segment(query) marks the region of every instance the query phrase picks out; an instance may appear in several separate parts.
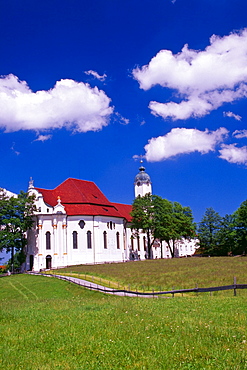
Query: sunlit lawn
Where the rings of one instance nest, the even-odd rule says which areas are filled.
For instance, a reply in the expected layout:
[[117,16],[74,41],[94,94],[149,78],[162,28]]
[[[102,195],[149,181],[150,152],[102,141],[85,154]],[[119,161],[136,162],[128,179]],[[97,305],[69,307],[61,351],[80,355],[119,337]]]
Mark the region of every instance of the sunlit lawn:
[[238,283],[247,283],[247,257],[211,257],[209,258],[192,258],[170,259],[157,260],[135,261],[125,263],[115,264],[87,265],[73,266],[60,270],[55,270],[54,273],[73,273],[89,280],[92,280],[91,276],[94,276],[94,281],[97,277],[97,282],[103,282],[108,286],[110,281],[113,287],[120,286],[132,289],[147,290],[162,290],[181,289],[199,287],[207,287],[233,284],[235,276]]
[[0,369],[50,370],[57,369],[65,370],[118,369],[230,369],[247,369],[247,334],[246,330],[247,300],[243,295],[234,296],[212,296],[204,294],[193,297],[161,298],[137,298],[119,297],[88,291],[81,287],[53,278],[38,276],[18,275],[0,279],[0,315],[1,321]]

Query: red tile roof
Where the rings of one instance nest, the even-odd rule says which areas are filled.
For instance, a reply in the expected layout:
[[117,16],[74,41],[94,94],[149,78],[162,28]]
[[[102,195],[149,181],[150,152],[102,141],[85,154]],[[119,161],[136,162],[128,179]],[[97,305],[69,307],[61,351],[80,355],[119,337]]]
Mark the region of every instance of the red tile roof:
[[34,188],[42,194],[45,203],[53,207],[57,204],[57,198],[60,197],[62,205],[64,206],[67,214],[70,215],[99,215],[123,218],[130,222],[130,212],[132,208],[130,205],[119,204],[110,202],[101,191],[93,182],[69,178],[52,190],[38,188]]
[[130,213],[132,211],[132,207],[131,205],[116,203],[114,203],[115,206],[124,218],[129,222],[131,222],[131,218]]

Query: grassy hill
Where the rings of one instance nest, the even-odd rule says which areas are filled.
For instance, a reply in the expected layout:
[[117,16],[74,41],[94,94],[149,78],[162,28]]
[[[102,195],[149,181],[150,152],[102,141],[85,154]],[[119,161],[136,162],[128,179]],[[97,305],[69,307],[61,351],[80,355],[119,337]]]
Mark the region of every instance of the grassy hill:
[[242,284],[247,283],[247,257],[212,257],[208,258],[192,258],[172,259],[135,261],[117,264],[88,265],[72,266],[65,269],[55,270],[60,273],[75,274],[87,279],[97,281],[109,285],[109,280],[112,287],[118,286],[118,283],[122,287],[129,287],[132,289],[147,290],[164,290],[194,288],[195,286],[204,287],[227,285],[233,284],[234,276],[237,280],[237,283]]
[[[81,287],[49,277],[24,275],[0,278],[0,319],[1,326],[0,369],[49,370],[81,370],[146,369],[150,370],[167,369],[207,369],[232,370],[247,368],[247,336],[246,332],[247,316],[246,295],[228,296],[203,294],[173,298],[133,298],[112,296],[86,290]],[[150,281],[155,279],[149,269]],[[184,260],[178,260],[182,265]],[[118,265],[120,271],[122,265]],[[209,279],[205,274],[205,280]]]

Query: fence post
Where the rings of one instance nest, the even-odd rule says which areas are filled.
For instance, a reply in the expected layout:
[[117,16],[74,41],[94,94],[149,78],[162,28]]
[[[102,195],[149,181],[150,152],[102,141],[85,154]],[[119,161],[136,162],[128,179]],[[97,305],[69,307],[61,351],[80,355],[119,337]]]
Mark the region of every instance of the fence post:
[[234,296],[236,296],[236,277],[234,277]]

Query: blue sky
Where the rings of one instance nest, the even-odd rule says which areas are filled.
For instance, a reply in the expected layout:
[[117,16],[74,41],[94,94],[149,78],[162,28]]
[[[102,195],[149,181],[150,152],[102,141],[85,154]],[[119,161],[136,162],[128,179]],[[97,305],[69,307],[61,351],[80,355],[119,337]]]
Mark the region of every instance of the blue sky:
[[29,178],[33,177],[35,186],[52,189],[69,177],[94,181],[112,202],[132,203],[134,195],[133,182],[139,167],[139,155],[144,156],[144,164],[152,181],[153,193],[191,207],[196,221],[200,220],[207,207],[212,207],[222,215],[234,212],[247,197],[247,133],[246,129],[247,113],[246,105],[247,99],[247,4],[245,0],[82,0],[7,0],[0,3],[0,186],[14,192],[27,189]]

